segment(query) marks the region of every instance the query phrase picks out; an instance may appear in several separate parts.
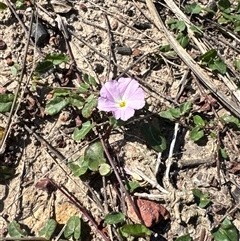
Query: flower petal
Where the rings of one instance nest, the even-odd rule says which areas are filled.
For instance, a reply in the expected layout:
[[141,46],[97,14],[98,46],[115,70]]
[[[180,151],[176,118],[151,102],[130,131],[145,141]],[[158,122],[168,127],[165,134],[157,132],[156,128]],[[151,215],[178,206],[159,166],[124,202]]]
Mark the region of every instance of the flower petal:
[[98,100],[98,106],[97,106],[100,111],[111,111],[116,108],[118,108],[117,104],[114,102],[105,98],[101,97],[99,97]]
[[123,98],[125,100],[129,100],[139,89],[142,90],[142,94],[139,97],[140,99],[145,97],[144,94],[144,92],[140,86],[139,88],[139,83],[135,80],[131,78],[121,78],[118,80],[119,86],[120,94]]
[[114,111],[111,112],[113,112],[113,116],[117,119],[122,119],[120,120],[126,121],[133,116],[135,111],[133,110],[135,109],[129,108],[122,109],[118,108]]
[[110,100],[114,102],[118,102],[121,98],[118,86],[118,82],[115,80],[111,81],[105,83],[100,91],[100,96]]
[[145,101],[144,99],[145,95],[143,89],[139,88],[138,88],[134,94],[127,100],[127,107],[132,108],[137,110],[143,108],[145,105]]

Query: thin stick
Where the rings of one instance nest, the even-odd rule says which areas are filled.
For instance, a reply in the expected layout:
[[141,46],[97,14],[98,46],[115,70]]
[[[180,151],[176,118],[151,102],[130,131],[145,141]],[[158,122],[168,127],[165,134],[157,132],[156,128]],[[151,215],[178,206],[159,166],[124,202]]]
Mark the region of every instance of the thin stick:
[[179,128],[179,123],[176,122],[175,125],[173,137],[170,147],[169,154],[168,158],[166,162],[166,171],[165,176],[167,180],[169,180],[169,176],[170,170],[172,164],[172,160],[173,152],[175,145],[177,137],[177,133]]
[[170,193],[169,192],[156,182],[158,181],[156,180],[152,181],[154,180],[152,180],[141,171],[136,167],[134,167],[133,170],[135,172],[140,176],[154,187],[158,189],[160,191],[166,194]]
[[115,165],[112,158],[111,157],[109,151],[107,149],[103,139],[100,133],[98,133],[100,141],[101,141],[104,151],[113,170],[120,185],[122,190],[124,190],[125,193],[136,214],[137,215],[139,220],[140,220],[141,224],[144,224],[143,220],[139,211],[132,199],[128,192],[127,191],[122,181]]
[[134,195],[135,196],[149,199],[150,200],[156,200],[154,201],[165,200],[166,198],[166,194],[155,194],[143,193],[139,193],[135,192]]
[[107,81],[109,78],[109,76],[111,68],[111,64],[113,61],[114,65],[113,66],[114,70],[113,71],[115,76],[117,74],[116,63],[116,57],[114,52],[113,49],[114,45],[113,47],[113,37],[111,32],[111,28],[108,18],[106,14],[104,14],[104,17],[107,29],[108,36],[109,42],[109,53],[108,68],[106,76]]
[[[10,132],[11,127],[13,122],[13,115],[16,103],[18,98],[18,94],[20,90],[21,84],[23,80],[23,77],[25,73],[26,60],[29,44],[31,39],[30,32],[27,39],[26,47],[25,48],[23,60],[21,73],[20,74],[18,85],[15,92],[14,98],[9,115],[7,124],[5,128],[4,134],[2,138],[2,140],[0,144],[0,153],[4,152],[4,146]],[[30,25],[32,28],[33,18],[33,12],[31,16],[31,21]],[[11,5],[7,0],[7,2],[9,6]]]
[[160,164],[161,164],[161,160],[162,154],[163,153],[159,152],[157,158],[155,169],[154,173],[155,177],[158,173]]
[[82,81],[80,74],[79,74],[75,58],[74,58],[71,47],[69,41],[68,30],[65,24],[60,15],[57,15],[58,25],[59,30],[61,31],[65,41],[67,51],[69,56],[71,60],[71,70],[72,68],[77,78],[79,84],[83,82]]

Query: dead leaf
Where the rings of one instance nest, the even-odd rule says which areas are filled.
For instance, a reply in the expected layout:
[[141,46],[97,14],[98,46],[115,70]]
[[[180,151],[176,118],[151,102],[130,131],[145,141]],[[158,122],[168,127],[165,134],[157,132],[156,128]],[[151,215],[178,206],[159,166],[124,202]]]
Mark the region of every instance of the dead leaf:
[[210,111],[212,107],[217,108],[218,108],[219,105],[218,104],[217,100],[213,97],[210,95],[206,95],[208,96],[201,96],[200,100],[195,104],[199,105],[202,105],[198,111],[201,112],[206,112]]
[[27,94],[26,99],[28,103],[28,106],[25,107],[29,110],[35,109],[36,101],[35,100],[31,95]]
[[230,167],[229,172],[235,174],[239,174],[240,170],[240,163],[238,162],[231,162],[229,163]]

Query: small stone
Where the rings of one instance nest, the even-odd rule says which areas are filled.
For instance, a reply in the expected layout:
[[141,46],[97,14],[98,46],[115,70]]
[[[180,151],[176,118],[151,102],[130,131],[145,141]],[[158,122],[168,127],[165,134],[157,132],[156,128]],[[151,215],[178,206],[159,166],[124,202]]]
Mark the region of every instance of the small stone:
[[133,17],[135,14],[135,9],[133,8],[131,8],[127,10],[126,13],[129,17]]
[[130,47],[124,46],[118,46],[116,47],[116,51],[118,54],[125,55],[131,55],[132,53],[132,49]]
[[103,73],[104,69],[103,65],[99,64],[100,63],[95,63],[94,70],[97,74],[99,74]]
[[102,38],[98,35],[97,34],[96,41],[97,46],[98,45],[102,43]]
[[[168,211],[163,206],[152,201],[141,199],[135,199],[134,201],[139,210],[144,223],[146,227],[151,227],[155,225],[161,221],[166,220],[170,218],[170,215]],[[134,222],[139,223],[140,221],[137,216],[132,206],[129,201],[130,200],[126,200],[127,205],[128,209],[127,213],[129,218],[133,220]]]
[[134,49],[132,54],[133,54],[134,57],[137,57],[143,54],[141,50],[136,48],[137,49]]
[[88,10],[88,9],[85,4],[79,4],[80,11],[81,9],[83,12],[87,12]]
[[41,168],[41,170],[42,174],[46,174],[49,170],[48,167],[44,166]]
[[0,50],[5,50],[7,46],[5,42],[2,40],[0,40]]
[[111,24],[111,28],[114,32],[118,27],[118,21],[117,20],[113,20],[113,22]]
[[52,183],[50,179],[46,178],[45,178],[43,179],[42,179],[35,184],[36,188],[46,191],[49,193],[50,193],[56,190],[56,188],[53,183]]
[[14,61],[11,59],[13,58],[7,57],[6,60],[8,66],[10,66],[14,65]]
[[142,30],[150,29],[151,28],[151,24],[147,22],[135,22],[133,26],[134,27],[137,29]]

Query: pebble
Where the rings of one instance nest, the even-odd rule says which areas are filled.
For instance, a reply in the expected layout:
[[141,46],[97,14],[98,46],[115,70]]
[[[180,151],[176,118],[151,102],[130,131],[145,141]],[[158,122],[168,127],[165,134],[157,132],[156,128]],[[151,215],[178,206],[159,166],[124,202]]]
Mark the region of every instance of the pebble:
[[0,40],[0,50],[5,50],[7,46],[5,42],[2,40]]
[[117,20],[113,20],[111,24],[111,28],[114,32],[118,27],[118,21]]
[[104,66],[98,63],[95,63],[94,67],[94,71],[98,74],[99,74],[103,73],[104,69]]
[[136,29],[143,30],[150,29],[151,28],[151,24],[147,22],[135,22],[133,25],[133,27],[138,28]]
[[118,54],[125,55],[131,55],[132,53],[132,49],[130,47],[124,46],[118,46],[116,47],[116,51]]

